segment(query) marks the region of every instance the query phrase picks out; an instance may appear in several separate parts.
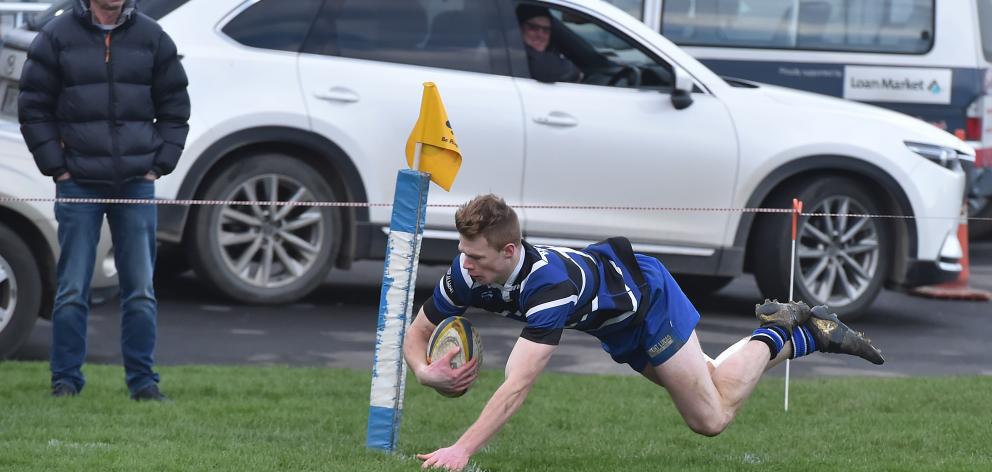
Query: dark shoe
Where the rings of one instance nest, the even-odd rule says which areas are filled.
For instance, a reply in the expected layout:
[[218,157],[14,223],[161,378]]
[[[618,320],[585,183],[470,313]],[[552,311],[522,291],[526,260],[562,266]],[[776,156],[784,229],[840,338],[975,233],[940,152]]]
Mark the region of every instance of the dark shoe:
[[157,401],[161,402],[170,400],[165,395],[161,393],[157,385],[153,383],[147,387],[131,395],[131,399],[137,401]]
[[763,328],[771,325],[782,327],[790,332],[796,327],[804,323],[810,316],[810,308],[803,302],[791,302],[781,303],[776,300],[770,301],[766,299],[764,303],[756,306],[755,311],[756,316]]
[[815,341],[817,350],[822,352],[855,355],[875,364],[880,365],[884,363],[880,350],[873,346],[870,340],[861,333],[853,330],[840,321],[836,314],[830,312],[828,307],[822,305],[814,307],[810,310],[810,318],[805,324]]
[[54,397],[69,397],[78,395],[78,391],[74,385],[68,383],[60,382],[53,385],[51,395]]

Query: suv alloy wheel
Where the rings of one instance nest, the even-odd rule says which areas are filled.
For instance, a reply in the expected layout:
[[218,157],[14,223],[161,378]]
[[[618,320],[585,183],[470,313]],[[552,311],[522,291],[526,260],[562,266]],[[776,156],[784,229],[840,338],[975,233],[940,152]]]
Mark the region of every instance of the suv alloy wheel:
[[[890,273],[894,237],[890,226],[879,219],[853,216],[803,216],[798,221],[796,252],[795,298],[813,305],[826,304],[843,319],[849,320],[861,314],[882,288],[886,275]],[[751,258],[752,269],[760,289],[766,297],[786,300],[789,294],[791,217],[783,214],[765,215],[756,221]],[[880,214],[880,208],[858,182],[849,178],[833,176],[809,181],[802,185],[794,185],[779,193],[767,206],[785,208],[791,206],[791,197],[804,201],[804,213],[854,214]]]
[[33,258],[33,253],[18,235],[4,225],[0,223],[0,360],[12,354],[18,349],[33,327],[38,316],[41,300],[41,277],[37,266]]
[[[264,204],[248,205],[227,204],[198,207],[193,218],[193,265],[197,273],[211,282],[215,287],[234,299],[254,303],[279,303],[295,300],[310,292],[322,282],[336,256],[342,230],[340,212],[337,208],[288,205],[281,206]],[[204,198],[211,200],[240,201],[290,201],[295,202],[336,201],[333,191],[313,168],[293,157],[276,154],[261,154],[242,158],[219,174],[207,187]]]

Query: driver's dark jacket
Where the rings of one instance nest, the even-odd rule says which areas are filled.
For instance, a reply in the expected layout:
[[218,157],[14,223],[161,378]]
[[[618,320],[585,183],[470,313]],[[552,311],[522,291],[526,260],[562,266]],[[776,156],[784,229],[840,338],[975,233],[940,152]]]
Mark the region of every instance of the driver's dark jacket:
[[[178,58],[175,44],[153,19],[133,11],[108,33],[95,26],[87,2],[80,0],[71,13],[57,16],[43,27],[31,45],[21,78],[18,108],[22,133],[40,171],[45,175],[56,177],[68,171],[76,181],[86,183],[117,184],[141,178],[151,170],[163,176],[174,170],[183,149],[189,128],[190,102],[187,92],[187,78]],[[128,7],[133,7],[133,0],[127,0]]]
[[580,70],[570,61],[559,52],[549,47],[543,53],[525,45],[530,71],[532,78],[541,82],[577,82],[581,75]]

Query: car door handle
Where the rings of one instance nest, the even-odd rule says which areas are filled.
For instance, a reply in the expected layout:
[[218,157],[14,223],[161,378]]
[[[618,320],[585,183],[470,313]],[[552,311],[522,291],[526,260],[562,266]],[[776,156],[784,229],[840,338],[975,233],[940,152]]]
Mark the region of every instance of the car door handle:
[[353,103],[359,101],[360,97],[358,94],[350,89],[343,87],[332,87],[326,92],[319,92],[314,94],[316,98],[323,100],[336,102],[349,103]]
[[533,119],[536,123],[550,126],[569,127],[574,127],[579,123],[576,118],[566,113],[556,111],[543,116],[538,116]]

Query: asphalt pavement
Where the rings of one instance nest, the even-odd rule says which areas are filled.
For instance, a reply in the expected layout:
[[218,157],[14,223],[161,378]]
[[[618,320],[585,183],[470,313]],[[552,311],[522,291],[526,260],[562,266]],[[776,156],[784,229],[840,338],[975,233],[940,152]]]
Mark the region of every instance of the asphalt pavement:
[[[332,273],[325,285],[299,303],[280,306],[248,306],[235,304],[211,292],[191,274],[158,283],[159,331],[157,362],[162,365],[193,364],[301,365],[369,369],[372,363],[382,267],[381,261],[360,262],[352,271]],[[987,340],[992,339],[992,303],[933,300],[885,290],[864,317],[851,325],[867,333],[882,350],[887,362],[881,367],[847,356],[817,354],[792,363],[791,374],[798,377],[847,376],[903,377],[907,376],[992,375],[992,351]],[[694,301],[703,316],[698,331],[705,352],[713,356],[754,329],[753,309],[760,296],[752,278],[743,276],[718,293]],[[614,364],[595,339],[583,333],[568,331],[549,367],[558,372],[634,374],[628,367]],[[87,362],[119,364],[119,316],[115,300],[92,310],[89,327]],[[501,369],[523,325],[480,311],[471,311],[467,314],[478,327],[484,342],[484,368]],[[971,286],[992,291],[992,242],[972,244]],[[51,323],[39,320],[28,342],[14,358],[25,360],[47,360]],[[419,270],[415,300],[419,303],[426,299],[446,267],[424,267]],[[784,368],[780,365],[769,374],[784,375]]]

